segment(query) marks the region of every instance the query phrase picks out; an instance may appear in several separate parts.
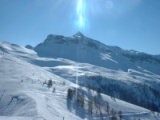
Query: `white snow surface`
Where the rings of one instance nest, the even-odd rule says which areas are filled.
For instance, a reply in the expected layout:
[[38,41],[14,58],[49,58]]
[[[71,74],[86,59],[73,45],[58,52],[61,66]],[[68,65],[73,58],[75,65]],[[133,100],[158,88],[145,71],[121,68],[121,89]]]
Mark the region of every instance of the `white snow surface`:
[[[8,43],[4,42],[0,42],[0,120],[63,120],[64,116],[64,120],[99,120],[101,119],[100,115],[96,114],[92,115],[86,111],[85,112],[77,105],[73,107],[69,108],[69,104],[67,101],[67,92],[68,88],[73,87],[80,87],[74,83],[76,77],[80,77],[87,74],[91,75],[92,74],[98,75],[100,74],[108,78],[113,78],[111,79],[126,81],[126,83],[130,83],[132,81],[136,82],[151,81],[148,76],[152,78],[152,82],[159,82],[160,77],[159,75],[146,70],[140,67],[141,70],[134,69],[130,69],[127,71],[118,70],[107,68],[97,66],[92,64],[86,63],[79,63],[68,59],[60,58],[51,58],[39,57],[35,51],[26,48],[22,46],[15,45]],[[114,100],[109,96],[102,94],[102,99],[107,100],[112,108],[116,110],[121,110],[124,117],[122,118],[125,120],[131,120],[135,118],[137,119],[139,118],[142,120],[160,120],[156,112],[152,113],[151,111],[141,107],[122,101],[118,99]],[[109,55],[111,54],[101,54],[103,60],[108,60],[116,64],[118,62]],[[50,88],[43,84],[44,81],[48,81],[50,78],[56,83]],[[107,115],[103,115],[104,119],[107,119],[111,116]],[[94,94],[96,92],[91,90],[90,94]],[[87,93],[87,89],[82,87],[83,90]],[[54,93],[52,91],[55,86],[56,90]],[[133,76],[135,76],[140,79],[135,79]],[[67,83],[64,85],[61,83],[63,82]],[[94,49],[92,52],[94,53]]]

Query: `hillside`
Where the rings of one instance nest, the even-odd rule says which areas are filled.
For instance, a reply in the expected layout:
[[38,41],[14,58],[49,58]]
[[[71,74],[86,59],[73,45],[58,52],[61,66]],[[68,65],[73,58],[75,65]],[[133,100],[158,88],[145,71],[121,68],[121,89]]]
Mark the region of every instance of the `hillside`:
[[[50,65],[44,63],[39,61],[40,66],[48,67],[48,70],[52,71],[52,73],[59,75],[64,78],[67,78],[76,84],[75,77],[78,76],[79,80],[79,84],[84,86],[89,87],[95,90],[100,89],[101,92],[108,95],[113,96],[120,99],[149,109],[155,111],[160,111],[160,60],[158,56],[148,54],[132,50],[124,50],[118,47],[108,46],[104,44],[92,39],[85,36],[79,32],[74,35],[70,37],[65,37],[61,35],[48,35],[45,41],[37,45],[34,49],[40,57],[54,58],[58,59],[63,58],[79,62],[79,64],[75,64],[74,66],[69,64],[65,65],[59,64],[58,66],[51,63]],[[69,79],[66,75],[70,74]]]
[[[160,118],[158,113],[159,109],[157,109],[159,105],[160,78],[159,71],[159,58],[152,56],[144,60],[134,59],[126,54],[131,55],[131,51],[126,51],[116,47],[107,46],[99,42],[86,37],[79,33],[71,37],[67,37],[54,35],[49,35],[45,41],[32,49],[28,49],[24,47],[4,42],[0,42],[0,96],[0,120],[34,120],[32,119],[41,120],[63,120],[63,116],[65,120],[71,119],[76,120],[86,119],[91,120],[108,119],[112,117],[111,113],[106,113],[104,103],[109,102],[110,110],[121,111],[122,113],[123,119],[128,120],[136,119],[147,120],[159,120]],[[84,95],[86,101],[92,100],[97,93],[98,88],[100,91],[100,97],[96,98],[101,102],[99,103],[103,116],[93,110],[93,113],[88,112],[88,105],[85,101],[84,108],[80,107],[75,101],[76,97],[71,100],[67,98],[67,92],[69,88],[77,88],[77,95],[81,91]],[[130,104],[133,102],[126,99],[131,97],[138,98],[139,102],[141,103],[141,100],[147,100],[145,105],[137,103]],[[150,102],[155,104],[155,112],[154,113],[150,111],[151,107],[145,106]],[[119,93],[123,91],[124,96],[129,94],[128,91],[131,91],[135,96],[122,97]],[[45,84],[50,79],[54,81],[54,84],[50,87]],[[150,59],[155,62],[149,62]],[[78,86],[74,83],[80,84]],[[134,52],[134,56],[137,52]],[[148,55],[144,53],[142,55]]]

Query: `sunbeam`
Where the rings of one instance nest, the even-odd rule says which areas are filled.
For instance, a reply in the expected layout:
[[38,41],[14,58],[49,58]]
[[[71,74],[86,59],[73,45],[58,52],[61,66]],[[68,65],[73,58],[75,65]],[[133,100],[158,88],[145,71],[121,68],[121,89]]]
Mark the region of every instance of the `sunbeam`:
[[80,29],[84,29],[86,25],[86,11],[85,0],[77,0],[77,15],[76,26]]

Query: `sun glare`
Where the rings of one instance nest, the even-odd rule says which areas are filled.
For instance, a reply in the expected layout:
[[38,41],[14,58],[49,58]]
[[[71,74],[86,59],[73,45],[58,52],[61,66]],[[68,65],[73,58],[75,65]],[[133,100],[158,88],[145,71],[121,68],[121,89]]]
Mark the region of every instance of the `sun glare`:
[[86,22],[85,24],[86,20],[86,16],[85,13],[86,15],[85,11],[86,13],[85,8],[86,10],[85,5],[85,0],[77,0],[77,17],[76,24],[78,28],[82,29],[83,28],[84,29]]

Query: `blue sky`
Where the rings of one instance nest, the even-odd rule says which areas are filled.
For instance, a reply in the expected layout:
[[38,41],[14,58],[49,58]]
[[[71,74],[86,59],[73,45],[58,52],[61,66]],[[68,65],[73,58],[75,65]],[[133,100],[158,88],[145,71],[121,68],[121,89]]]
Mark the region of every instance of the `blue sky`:
[[[66,36],[71,36],[80,30],[84,35],[100,41],[108,45],[118,46],[124,49],[133,50],[144,52],[151,54],[160,54],[160,4],[160,0],[0,0],[0,41],[6,41],[17,44],[24,45],[29,44],[34,46],[41,42],[46,38],[48,34],[60,34]],[[81,19],[81,25],[80,22],[80,17]]]

